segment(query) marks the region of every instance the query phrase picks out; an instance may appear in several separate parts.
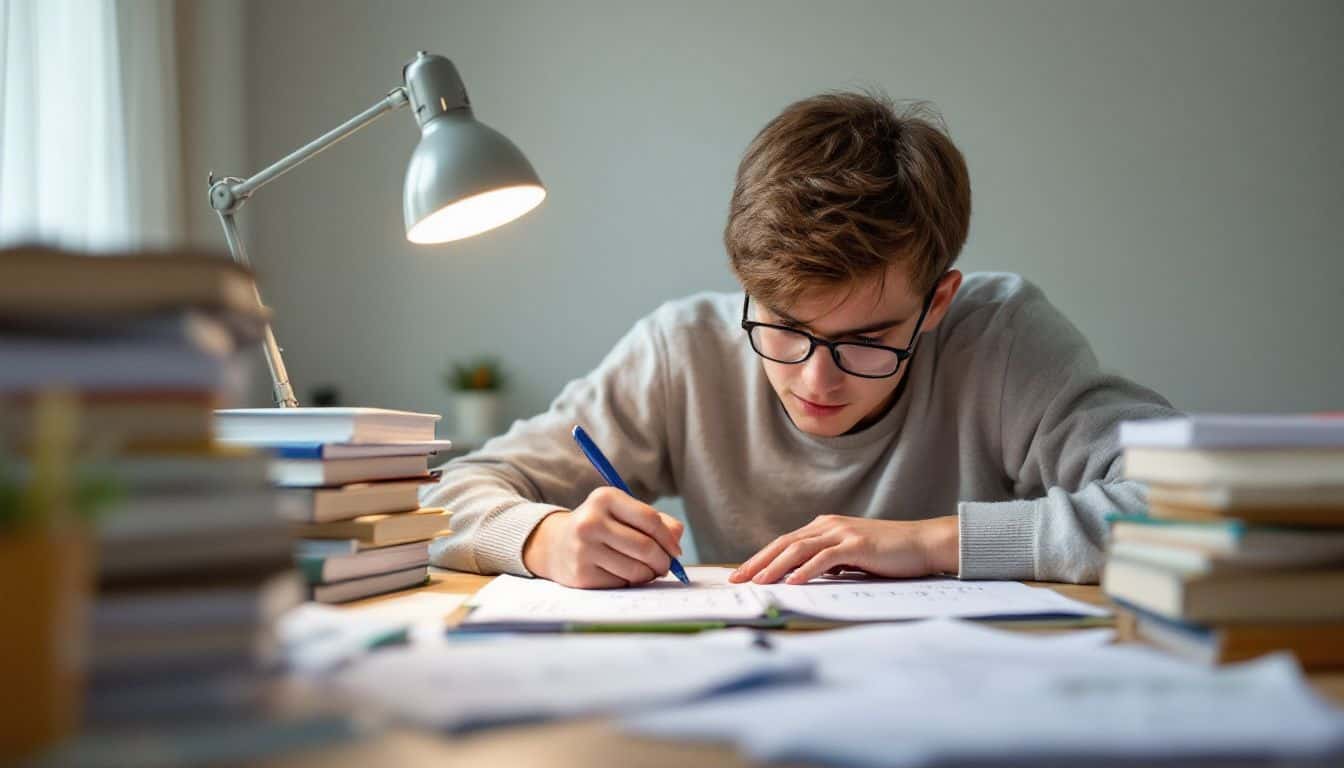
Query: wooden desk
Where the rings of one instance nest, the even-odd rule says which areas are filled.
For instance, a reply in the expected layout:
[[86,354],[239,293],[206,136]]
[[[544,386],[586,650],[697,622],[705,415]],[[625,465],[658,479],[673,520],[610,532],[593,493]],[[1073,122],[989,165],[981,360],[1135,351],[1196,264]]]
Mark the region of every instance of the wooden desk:
[[[499,766],[557,766],[561,768],[588,768],[608,766],[687,768],[735,768],[755,765],[728,746],[637,738],[618,732],[606,719],[585,719],[537,725],[499,728],[464,736],[448,736],[407,728],[394,728],[366,741],[309,752],[265,765],[337,768],[372,765],[431,766],[438,768],[476,768]],[[490,581],[490,577],[431,568],[431,581],[421,591],[463,594],[474,593]],[[1106,599],[1097,586],[1027,582],[1088,603],[1105,605]],[[1310,681],[1321,694],[1344,707],[1344,672],[1309,675]],[[403,591],[350,604],[368,605],[408,594]],[[450,616],[447,623],[456,624],[466,612],[464,607]],[[1028,631],[1069,631],[1065,630],[1023,630]]]

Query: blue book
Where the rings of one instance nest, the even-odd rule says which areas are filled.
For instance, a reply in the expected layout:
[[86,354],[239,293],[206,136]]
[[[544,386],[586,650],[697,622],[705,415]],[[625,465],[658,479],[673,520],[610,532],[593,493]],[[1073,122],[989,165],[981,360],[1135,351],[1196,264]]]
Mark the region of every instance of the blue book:
[[427,455],[451,449],[452,443],[447,440],[369,444],[359,444],[328,442],[275,442],[265,446],[277,457],[283,459],[321,459],[366,458],[389,456]]

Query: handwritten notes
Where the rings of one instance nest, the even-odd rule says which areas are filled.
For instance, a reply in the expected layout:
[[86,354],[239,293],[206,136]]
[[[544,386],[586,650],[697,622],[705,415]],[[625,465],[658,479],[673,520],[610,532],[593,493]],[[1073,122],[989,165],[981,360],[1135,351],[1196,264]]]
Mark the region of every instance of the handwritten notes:
[[617,623],[699,621],[744,621],[763,618],[776,611],[782,615],[844,621],[867,621],[945,618],[1016,617],[1048,615],[1094,616],[1107,614],[1105,610],[1063,597],[1052,590],[1031,587],[1015,582],[966,582],[953,579],[815,581],[805,585],[781,585],[729,584],[726,568],[696,567],[688,570],[693,584],[685,587],[669,577],[636,587],[610,590],[574,590],[548,581],[502,576],[477,593],[468,623]]
[[753,590],[726,583],[726,569],[693,567],[687,570],[693,584],[686,587],[670,576],[638,587],[607,590],[585,590],[569,588],[549,581],[500,576],[478,592],[472,602],[476,607],[468,618],[468,623],[539,622],[583,622],[602,623],[742,620],[758,618],[765,614],[767,607]]
[[1107,615],[1105,610],[1069,599],[1052,590],[1032,587],[1016,582],[963,581],[952,579],[920,579],[904,581],[859,581],[833,584],[817,581],[804,585],[768,585],[756,587],[777,610],[815,618],[848,621],[903,620],[929,618],[973,618],[1062,614],[1088,616]]

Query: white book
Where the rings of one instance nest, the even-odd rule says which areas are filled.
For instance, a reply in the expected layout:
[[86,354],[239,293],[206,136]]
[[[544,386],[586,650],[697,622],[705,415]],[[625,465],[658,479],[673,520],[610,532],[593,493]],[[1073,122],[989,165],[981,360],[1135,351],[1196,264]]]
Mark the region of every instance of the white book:
[[218,440],[218,442],[233,446],[263,449],[278,458],[287,459],[321,459],[366,458],[384,456],[429,455],[450,450],[454,444],[448,440],[438,440],[386,443],[327,443],[300,441],[288,441],[263,445],[254,441]]
[[1192,485],[1315,486],[1338,482],[1344,475],[1344,449],[1210,449],[1192,450],[1173,448],[1150,448],[1132,447],[1124,449],[1124,476],[1129,479],[1169,485]]
[[1285,447],[1344,448],[1344,417],[1337,415],[1307,414],[1194,414],[1179,418],[1122,422],[1119,433],[1122,447],[1176,448],[1256,448]]
[[425,455],[410,455],[352,459],[308,460],[276,460],[271,465],[271,480],[282,487],[327,487],[387,479],[428,477],[427,462]]
[[227,409],[216,411],[218,438],[225,441],[262,445],[293,442],[338,443],[380,443],[432,441],[439,415],[373,408],[308,408]]

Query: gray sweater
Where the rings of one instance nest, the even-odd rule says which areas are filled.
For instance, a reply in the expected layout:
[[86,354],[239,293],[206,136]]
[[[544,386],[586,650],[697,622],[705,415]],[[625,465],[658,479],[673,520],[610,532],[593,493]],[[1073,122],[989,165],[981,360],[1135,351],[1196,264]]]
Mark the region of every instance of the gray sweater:
[[638,323],[590,374],[567,385],[545,413],[521,422],[476,452],[448,463],[441,481],[424,494],[423,502],[452,509],[451,534],[431,542],[433,564],[465,571],[530,575],[520,556],[526,538],[545,514],[579,505],[602,482],[569,436],[572,425],[581,424],[603,448],[638,499],[680,496],[702,561],[729,564],[743,561],[774,538],[826,513],[898,520],[959,515],[961,578],[1096,582],[1103,562],[1107,513],[1143,510],[1142,486],[1121,479],[1116,426],[1122,420],[1173,416],[1169,403],[1152,391],[1102,371],[1084,336],[1031,283],[1010,274],[970,274],[940,325],[921,339],[896,402],[878,421],[856,433],[830,438],[808,435],[793,426],[740,327],[742,294],[702,294],[664,305]]

